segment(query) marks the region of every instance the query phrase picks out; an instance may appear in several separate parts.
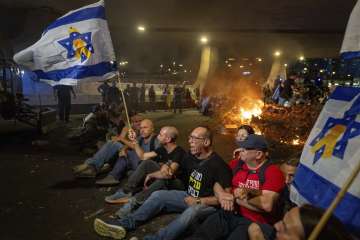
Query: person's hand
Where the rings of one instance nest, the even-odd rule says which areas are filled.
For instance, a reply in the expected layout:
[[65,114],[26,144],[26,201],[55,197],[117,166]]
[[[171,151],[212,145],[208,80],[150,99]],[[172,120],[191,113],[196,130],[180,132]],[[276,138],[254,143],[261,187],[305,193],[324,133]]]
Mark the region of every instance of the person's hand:
[[190,196],[188,196],[184,198],[184,202],[189,206],[192,206],[197,204],[197,198]]
[[148,174],[145,179],[144,182],[144,188],[147,189],[149,185],[148,185],[150,180],[154,179],[152,178],[154,177],[150,174]]
[[243,148],[238,148],[234,150],[233,153],[233,158],[236,159],[234,158],[239,159],[240,158],[240,154],[243,150]]
[[118,156],[121,157],[126,157],[127,155],[127,148],[123,147],[125,148],[120,149],[119,153],[118,151]]
[[129,129],[128,132],[128,137],[131,141],[135,142],[133,141],[136,141],[136,136],[137,138],[136,133],[133,129]]
[[161,170],[162,175],[167,176],[171,176],[169,177],[173,176],[173,172],[171,168],[168,164],[163,164],[161,167],[160,172]]
[[119,136],[115,135],[117,136],[112,136],[111,139],[111,141],[115,142],[119,141]]
[[239,198],[241,200],[248,199],[250,191],[251,191],[250,189],[242,187],[238,187],[240,188],[236,188],[234,191],[234,194],[235,198]]
[[125,138],[129,130],[129,128],[125,126],[126,127],[123,127],[121,132],[120,135],[121,137]]
[[234,198],[233,194],[226,192],[220,192],[222,193],[218,193],[217,196],[219,202],[222,208],[227,211],[232,211],[234,208]]

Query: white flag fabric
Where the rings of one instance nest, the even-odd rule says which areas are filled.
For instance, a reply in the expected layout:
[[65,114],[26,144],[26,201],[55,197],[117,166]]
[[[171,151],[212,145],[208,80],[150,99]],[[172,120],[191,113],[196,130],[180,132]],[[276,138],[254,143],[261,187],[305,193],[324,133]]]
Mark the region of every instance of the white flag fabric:
[[[329,98],[316,122],[304,147],[299,166],[291,190],[291,200],[298,204],[310,203],[323,208],[327,208],[335,197],[354,168],[360,160],[360,88],[346,87],[338,87]],[[357,177],[343,199],[335,210],[335,215],[351,230],[360,235],[360,176]]]
[[49,26],[43,33],[41,39],[33,45],[18,53],[14,57],[15,62],[28,68],[34,72],[40,81],[46,82],[52,86],[59,85],[76,85],[77,81],[90,80],[99,80],[111,78],[116,75],[115,55],[107,22],[105,16],[104,0],[98,2],[70,12],[59,18]]
[[341,49],[340,54],[341,52],[341,58],[346,59],[351,59],[360,57],[360,4],[358,0],[350,16],[347,26]]

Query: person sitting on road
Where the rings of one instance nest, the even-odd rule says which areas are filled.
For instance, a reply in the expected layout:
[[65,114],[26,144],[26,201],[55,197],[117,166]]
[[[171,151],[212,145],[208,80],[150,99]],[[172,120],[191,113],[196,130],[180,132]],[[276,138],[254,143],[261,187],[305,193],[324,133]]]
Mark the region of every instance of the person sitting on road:
[[[282,219],[286,213],[287,212],[292,208],[296,206],[290,199],[290,188],[292,181],[293,183],[294,176],[298,166],[300,157],[298,153],[296,155],[288,160],[288,161],[281,163],[279,167],[283,174],[285,179],[286,186],[280,194],[279,199],[277,203],[277,211],[272,214],[277,214],[279,219]],[[249,227],[248,232],[249,238],[252,239],[260,238],[261,235],[263,239],[265,239],[264,235],[260,228],[256,223],[252,223]]]
[[[122,132],[117,138],[117,140],[124,144],[124,145],[119,152],[119,157],[116,162],[111,172],[103,179],[96,181],[96,184],[101,186],[116,185],[120,183],[120,179],[124,176],[126,172],[132,172],[136,170],[141,161],[134,150],[135,146],[130,140],[126,138],[129,129],[125,127]],[[133,130],[140,133],[140,135],[137,140],[138,140],[140,146],[147,152],[153,151],[160,146],[159,142],[154,131],[154,127],[152,121],[148,119],[134,119],[137,120],[133,125]]]
[[[174,176],[181,177],[177,172],[185,151],[175,143],[178,136],[178,130],[172,126],[164,126],[161,130],[157,137],[158,141],[162,145],[150,152],[146,152],[141,147],[136,139],[136,133],[130,130],[129,138],[134,141],[134,149],[139,159],[143,160],[134,172],[130,176],[125,186],[112,195],[105,198],[105,201],[109,203],[126,203],[131,200],[129,203],[132,207],[136,202],[137,198],[137,205],[142,202],[154,191],[168,187],[172,187],[176,189],[183,189],[184,185],[178,178],[173,181],[163,182],[150,185],[150,182],[156,179],[173,179]],[[140,191],[136,198],[129,198],[130,197]],[[146,189],[142,191],[144,185]],[[121,214],[120,210],[117,214]]]
[[[164,189],[169,190],[184,190],[188,178],[186,172],[182,171],[184,162],[182,160],[186,153],[182,148],[176,145],[175,141],[179,132],[173,127],[165,127],[160,131],[159,136],[165,140],[165,144],[163,145],[163,149],[156,150],[155,153],[158,152],[162,159],[169,159],[166,164],[162,164],[161,169],[155,172],[149,173],[146,177],[144,183],[144,189],[133,196],[129,198],[128,197],[111,200],[110,204],[111,203],[115,202],[126,203],[114,214],[119,218],[125,217],[129,214],[136,208],[143,204],[146,199],[155,191]],[[171,152],[168,153],[168,148]],[[172,151],[171,148],[175,148]],[[109,200],[108,198],[105,200]]]
[[[238,130],[235,137],[235,141],[238,146],[239,144],[239,143],[245,140],[250,135],[255,133],[254,129],[251,126],[247,125],[241,125],[238,129]],[[244,149],[240,148],[236,148],[233,152],[233,159],[229,162],[229,166],[233,169],[238,163],[238,161],[242,161],[240,159],[240,152]]]
[[125,238],[127,231],[135,230],[140,225],[153,217],[162,211],[182,213],[178,217],[169,224],[154,235],[145,237],[146,240],[155,239],[172,240],[177,238],[196,220],[200,217],[203,218],[216,211],[216,206],[218,206],[218,201],[214,195],[213,188],[216,182],[220,183],[223,187],[230,190],[232,173],[230,169],[223,159],[212,150],[212,134],[209,128],[205,127],[197,127],[191,133],[188,140],[190,147],[190,151],[183,159],[182,170],[188,175],[188,183],[186,187],[187,191],[171,190],[160,190],[155,192],[134,212],[123,218],[105,220],[97,218],[94,222],[94,229],[99,235],[119,239]]
[[275,209],[276,203],[285,184],[283,175],[277,165],[271,163],[267,156],[268,143],[262,135],[251,134],[243,141],[238,144],[243,149],[240,153],[242,161],[238,161],[238,166],[233,167],[233,174],[232,183],[233,189],[232,193],[228,193],[222,188],[221,184],[216,184],[214,190],[219,201],[223,209],[220,210],[207,218],[204,222],[189,239],[202,239],[206,240],[219,239],[247,239],[248,235],[248,228],[252,222],[258,223],[265,235],[274,233],[265,223],[274,223],[275,221],[270,213]]
[[[325,212],[324,210],[309,204],[306,204],[300,207],[295,207],[285,214],[284,218],[278,222],[274,226],[274,234],[270,238],[266,238],[262,235],[256,235],[250,236],[250,240],[263,240],[267,239],[272,240],[305,240],[309,238],[311,233],[319,222],[321,218]],[[338,218],[331,214],[330,218],[318,235],[317,240],[352,240],[353,238],[346,230],[344,226]],[[255,232],[259,232],[258,225],[252,224],[249,228],[249,230]],[[257,228],[253,231],[252,228]]]
[[[76,177],[83,178],[92,178],[96,177],[99,172],[101,171],[105,164],[110,162],[113,158],[117,156],[118,152],[124,145],[124,144],[118,141],[120,139],[116,136],[112,136],[110,141],[109,140],[97,151],[93,157],[89,158],[82,164],[73,167],[73,172]],[[123,128],[125,124],[123,122],[121,113],[116,111],[110,111],[109,114],[110,121],[116,126],[116,133],[124,134]]]

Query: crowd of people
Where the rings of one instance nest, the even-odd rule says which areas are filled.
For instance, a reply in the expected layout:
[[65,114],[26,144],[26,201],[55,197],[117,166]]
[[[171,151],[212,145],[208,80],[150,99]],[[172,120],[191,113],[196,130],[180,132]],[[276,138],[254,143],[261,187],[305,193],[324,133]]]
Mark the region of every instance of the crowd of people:
[[283,79],[279,76],[275,79],[275,83],[273,89],[267,89],[265,92],[265,99],[269,102],[273,102],[278,104],[282,106],[289,107],[293,105],[302,104],[311,104],[318,103],[322,104],[326,101],[330,93],[330,89],[326,86],[321,78],[317,78],[316,80],[312,80],[308,78],[300,78],[296,73],[290,73],[288,79]]
[[[118,239],[124,239],[129,231],[133,231],[159,214],[168,212],[180,214],[155,234],[146,236],[145,240],[160,239],[167,240],[178,239],[307,239],[324,211],[312,205],[297,206],[289,200],[289,190],[298,164],[299,156],[292,157],[281,163],[272,162],[268,152],[268,144],[264,136],[255,134],[252,126],[244,125],[239,127],[235,139],[237,146],[233,153],[233,158],[228,164],[213,149],[213,132],[206,126],[199,126],[193,129],[188,137],[189,151],[185,151],[183,147],[177,144],[178,135],[182,133],[174,126],[163,126],[158,133],[155,133],[153,121],[135,114],[131,118],[131,128],[126,127],[122,120],[121,114],[112,113],[110,118],[115,127],[113,134],[93,156],[73,168],[75,176],[81,178],[95,178],[107,168],[112,169],[105,178],[98,180],[96,184],[104,186],[117,185],[123,177],[128,176],[121,188],[104,199],[108,204],[123,204],[112,216],[94,219],[94,230],[98,235]],[[339,221],[333,216],[320,234],[319,239],[352,239]]]
[[[143,82],[139,88],[135,82],[131,84],[127,84],[123,92],[127,105],[132,109],[138,112],[152,111],[156,111],[158,109],[172,110],[176,113],[177,112],[181,113],[183,108],[188,107],[193,107],[195,103],[194,94],[192,94],[190,89],[186,87],[185,83],[181,85],[177,83],[173,88],[168,84],[160,87],[161,93],[157,92],[154,87],[154,85],[150,85],[150,87],[146,87],[146,86]],[[118,104],[122,102],[122,98],[121,93],[119,89],[116,85],[117,84],[116,80],[112,80],[112,86],[109,86],[108,81],[104,81],[98,88],[98,92],[101,94],[103,102],[108,105],[114,104]]]

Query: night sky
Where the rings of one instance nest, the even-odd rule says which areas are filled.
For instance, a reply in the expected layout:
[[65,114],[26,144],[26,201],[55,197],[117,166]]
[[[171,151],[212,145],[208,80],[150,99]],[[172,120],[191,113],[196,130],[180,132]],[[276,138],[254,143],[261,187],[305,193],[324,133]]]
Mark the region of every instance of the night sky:
[[[129,67],[137,71],[151,71],[163,63],[169,63],[174,60],[186,64],[192,64],[199,61],[200,48],[199,40],[200,34],[206,34],[209,38],[212,45],[217,47],[221,57],[260,57],[269,58],[275,49],[280,49],[284,52],[284,56],[291,59],[301,55],[308,57],[334,57],[338,56],[348,18],[357,0],[303,0],[299,1],[285,0],[270,1],[260,0],[240,0],[234,1],[204,0],[150,0],[145,1],[106,0],[106,7],[109,24],[118,60],[129,60]],[[68,11],[95,2],[87,0],[43,0],[39,1],[11,0],[0,0],[1,28],[0,43],[9,49],[9,43],[15,52],[33,43],[39,38],[42,31],[48,24]],[[137,24],[144,24],[148,30],[143,34],[139,34],[136,30]]]

